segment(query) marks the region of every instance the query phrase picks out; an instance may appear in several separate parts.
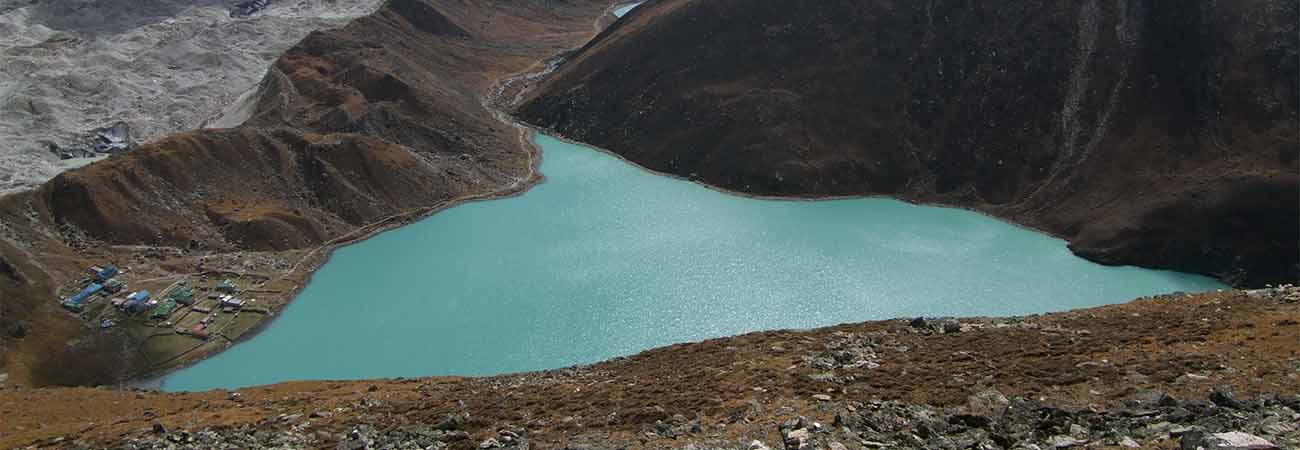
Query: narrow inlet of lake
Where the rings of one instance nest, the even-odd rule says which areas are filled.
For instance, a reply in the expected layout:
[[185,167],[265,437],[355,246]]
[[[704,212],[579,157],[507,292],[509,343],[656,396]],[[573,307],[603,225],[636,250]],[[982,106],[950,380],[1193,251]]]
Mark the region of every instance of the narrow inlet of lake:
[[883,198],[814,201],[760,200],[724,194],[689,182],[656,175],[601,152],[538,134],[547,181],[518,197],[460,205],[410,225],[339,250],[269,328],[252,339],[166,378],[167,390],[230,388],[292,380],[500,374],[588,363],[669,344],[771,329],[806,328],[879,319],[921,316],[1019,315],[1111,304],[1158,293],[1205,291],[1226,286],[1209,278],[1173,272],[1098,265],[1070,254],[1064,241],[966,210],[915,205]]
[[622,17],[637,7],[642,3],[640,1],[635,3],[630,3],[617,7],[612,13],[617,17]]

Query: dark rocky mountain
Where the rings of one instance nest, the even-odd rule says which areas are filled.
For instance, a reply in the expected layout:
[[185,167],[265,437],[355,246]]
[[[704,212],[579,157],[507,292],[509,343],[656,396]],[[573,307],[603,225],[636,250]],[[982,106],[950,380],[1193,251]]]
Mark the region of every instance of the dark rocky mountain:
[[833,0],[795,3],[773,0],[657,0],[641,5],[577,53],[517,108],[521,119],[610,150],[648,168],[751,194],[807,197],[878,194],[972,208],[1063,236],[1078,254],[1105,263],[1139,265],[1210,274],[1240,286],[1300,280],[1300,138],[1297,6],[1295,1],[1023,0],[1005,2]]

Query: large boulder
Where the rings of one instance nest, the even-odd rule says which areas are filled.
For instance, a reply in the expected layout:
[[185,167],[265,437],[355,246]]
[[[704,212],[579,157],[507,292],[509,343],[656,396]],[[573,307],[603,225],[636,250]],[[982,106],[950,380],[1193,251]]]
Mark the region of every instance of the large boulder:
[[1266,439],[1246,433],[1236,431],[1223,433],[1208,433],[1201,431],[1194,431],[1183,434],[1180,443],[1180,450],[1269,450],[1278,448]]

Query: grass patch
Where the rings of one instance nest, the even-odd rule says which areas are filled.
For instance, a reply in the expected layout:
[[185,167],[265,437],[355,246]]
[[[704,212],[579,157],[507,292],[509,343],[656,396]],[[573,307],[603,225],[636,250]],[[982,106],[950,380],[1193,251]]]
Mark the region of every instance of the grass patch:
[[233,317],[231,321],[224,330],[222,334],[233,341],[238,339],[244,334],[267,317],[261,313],[243,312],[237,317]]
[[140,348],[141,355],[152,365],[163,363],[204,343],[197,338],[173,333],[153,336],[146,339]]

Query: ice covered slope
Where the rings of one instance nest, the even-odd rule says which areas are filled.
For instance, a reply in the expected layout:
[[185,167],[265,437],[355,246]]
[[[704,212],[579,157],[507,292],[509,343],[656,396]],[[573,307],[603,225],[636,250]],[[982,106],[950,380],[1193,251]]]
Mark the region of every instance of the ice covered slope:
[[232,18],[230,12],[238,0],[0,0],[0,193],[22,189],[41,183],[67,168],[85,164],[90,158],[62,160],[49,150],[51,144],[61,147],[85,143],[90,131],[122,120],[130,125],[133,139],[139,144],[171,133],[206,125],[234,125],[215,119],[244,92],[255,86],[275,58],[314,29],[337,26],[376,9],[382,0],[278,0],[249,17]]

